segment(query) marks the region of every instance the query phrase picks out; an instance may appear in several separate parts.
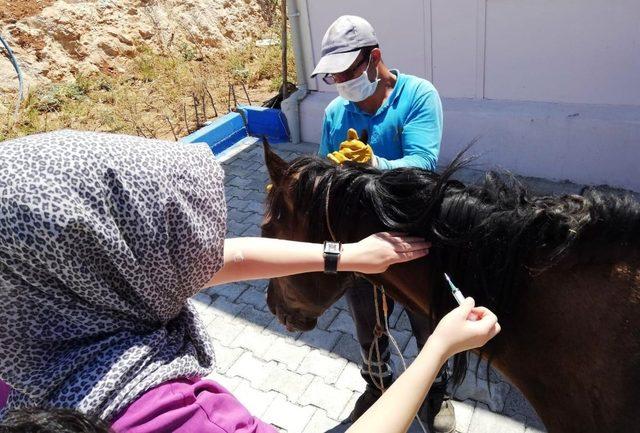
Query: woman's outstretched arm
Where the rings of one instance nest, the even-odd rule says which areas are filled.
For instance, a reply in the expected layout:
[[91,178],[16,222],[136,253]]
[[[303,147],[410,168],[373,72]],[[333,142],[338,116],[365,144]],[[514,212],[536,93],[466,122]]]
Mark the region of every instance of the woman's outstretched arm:
[[[318,272],[324,270],[323,245],[321,244],[255,237],[257,238],[238,238],[226,239],[224,247],[224,264],[222,269],[216,273],[207,286],[252,279],[272,278],[308,272]],[[394,233],[381,232],[372,235],[356,243],[344,244],[338,264],[338,271],[348,271],[364,273],[380,273],[387,269],[391,264],[413,260],[427,255],[430,244],[421,238],[404,236]]]
[[464,303],[442,319],[413,363],[377,401],[377,402],[348,429],[346,433],[403,433],[407,431],[435,378],[445,361],[456,353],[482,346],[501,330],[495,315],[487,309],[482,307],[474,308],[473,298],[467,298]]

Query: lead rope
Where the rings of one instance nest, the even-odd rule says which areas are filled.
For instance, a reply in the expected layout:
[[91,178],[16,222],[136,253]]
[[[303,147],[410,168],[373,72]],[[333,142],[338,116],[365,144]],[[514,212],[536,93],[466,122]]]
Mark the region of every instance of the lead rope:
[[[382,364],[379,346],[379,340],[385,333],[391,341],[399,356],[402,362],[404,372],[407,368],[405,360],[397,342],[389,330],[388,319],[388,306],[385,291],[383,285],[373,285],[373,291],[376,320],[376,325],[374,329],[374,342],[369,346],[367,366],[369,376],[376,387],[383,393],[386,391],[382,377]],[[337,241],[330,222],[329,211],[330,190],[333,179],[329,178],[325,200],[325,214],[326,224],[333,241]],[[376,352],[378,372],[378,379],[376,379],[371,368],[374,347]],[[381,291],[384,323],[384,328],[382,327],[379,312],[379,308],[377,291]],[[424,433],[428,433],[427,429],[416,412],[415,418]]]
[[[385,333],[385,331],[381,324],[380,314],[378,314],[379,308],[377,292],[378,286],[373,286],[373,292],[375,308],[376,324],[374,328],[374,338],[373,343],[369,346],[367,365],[368,373],[375,386],[383,393],[386,391],[382,377],[382,362],[379,347],[379,340]],[[378,374],[377,379],[374,375],[371,368],[373,361],[373,353],[374,347],[376,352],[377,360],[376,364],[378,368]],[[383,304],[386,305],[386,300],[383,300]],[[387,316],[385,311],[384,314],[385,320]]]
[[[370,345],[369,349],[367,366],[369,375],[372,381],[379,390],[383,393],[386,391],[382,377],[382,362],[379,347],[379,339],[385,334],[392,343],[401,360],[404,372],[407,368],[406,362],[402,353],[396,340],[389,330],[388,315],[388,307],[385,290],[383,285],[373,285],[373,291],[376,320],[376,325],[374,329],[374,342]],[[379,383],[376,380],[371,368],[373,351],[375,347],[378,362],[376,363],[378,367]],[[381,319],[379,314],[378,291],[380,291],[382,298],[382,305],[384,324],[384,329],[381,325]],[[415,418],[424,433],[428,433],[427,429],[417,413],[416,412]]]

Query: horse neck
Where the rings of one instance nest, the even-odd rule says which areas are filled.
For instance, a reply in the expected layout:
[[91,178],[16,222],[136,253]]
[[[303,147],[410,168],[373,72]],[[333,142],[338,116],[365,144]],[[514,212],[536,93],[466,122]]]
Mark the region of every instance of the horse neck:
[[[495,349],[495,365],[513,381],[527,396],[551,431],[629,431],[613,427],[626,418],[640,397],[640,372],[637,359],[640,352],[640,271],[640,252],[631,249],[622,260],[616,245],[603,245],[595,256],[575,247],[555,266],[538,275],[531,276],[527,286],[515,300],[512,315],[502,315],[503,331],[496,344],[503,344]],[[597,426],[591,429],[568,429],[566,424],[572,424]],[[576,399],[564,400],[556,396],[573,395]]]

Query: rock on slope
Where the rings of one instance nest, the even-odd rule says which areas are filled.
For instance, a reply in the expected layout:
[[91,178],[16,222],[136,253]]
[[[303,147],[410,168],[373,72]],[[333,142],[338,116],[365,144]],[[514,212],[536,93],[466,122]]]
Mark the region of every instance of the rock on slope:
[[[0,34],[9,42],[17,57],[27,81],[31,85],[49,81],[59,81],[80,73],[88,73],[99,70],[117,71],[124,58],[136,56],[135,44],[139,42],[145,43],[158,50],[168,47],[178,47],[186,42],[194,43],[207,55],[262,36],[270,24],[274,4],[273,0],[38,0],[20,0],[17,7],[14,0],[0,0]],[[0,91],[16,88],[17,81],[12,67],[6,59],[0,58]]]

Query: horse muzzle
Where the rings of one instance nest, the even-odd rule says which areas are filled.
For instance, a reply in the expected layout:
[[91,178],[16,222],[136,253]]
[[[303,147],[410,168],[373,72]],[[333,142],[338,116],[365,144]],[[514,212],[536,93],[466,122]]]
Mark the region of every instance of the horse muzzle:
[[285,326],[289,332],[303,331],[308,331],[314,329],[317,323],[317,318],[303,315],[296,311],[288,309],[278,296],[275,289],[270,282],[267,292],[267,304],[269,309],[277,318],[280,323]]

